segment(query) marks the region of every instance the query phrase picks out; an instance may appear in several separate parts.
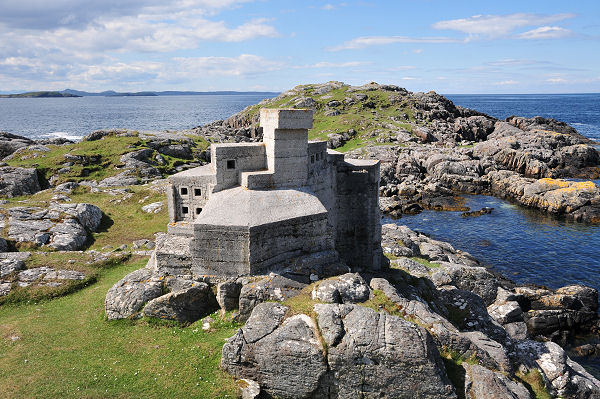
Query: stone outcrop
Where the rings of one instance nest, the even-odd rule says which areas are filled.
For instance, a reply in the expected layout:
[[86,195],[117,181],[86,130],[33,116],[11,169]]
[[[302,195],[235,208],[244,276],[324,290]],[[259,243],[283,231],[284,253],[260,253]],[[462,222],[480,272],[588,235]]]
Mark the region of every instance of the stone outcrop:
[[148,302],[143,309],[143,313],[145,316],[171,320],[175,320],[182,323],[193,322],[218,309],[218,305],[214,296],[210,288],[206,283],[200,282],[195,282],[184,288],[179,290],[175,290],[165,295],[163,295]]
[[[283,319],[288,308],[274,303],[265,303],[256,307],[244,327],[226,343],[223,349],[222,367],[237,377],[255,380],[266,393],[275,397],[288,398],[337,398],[358,396],[370,392],[380,397],[397,398],[415,395],[425,398],[456,397],[445,373],[441,359],[431,338],[425,330],[399,318],[358,306],[348,305],[317,305],[318,324],[306,315],[302,314]],[[325,356],[319,330],[324,331],[323,336],[328,349]]]
[[105,309],[106,315],[109,320],[128,318],[133,316],[149,301],[162,295],[162,290],[163,284],[161,280],[153,278],[152,271],[146,268],[135,271],[127,275],[113,286],[108,292],[105,301]]
[[24,148],[35,143],[30,139],[25,137],[12,134],[5,132],[0,132],[0,160],[7,157],[19,149]]
[[0,224],[6,226],[7,238],[19,245],[47,246],[54,249],[71,251],[83,248],[88,240],[88,232],[96,231],[102,221],[102,212],[97,206],[83,203],[77,204],[64,204],[52,203],[48,208],[32,207],[15,207],[6,209],[0,216]]
[[0,198],[9,198],[24,195],[31,195],[41,190],[36,169],[30,168],[21,168],[4,166],[6,167],[0,167]]

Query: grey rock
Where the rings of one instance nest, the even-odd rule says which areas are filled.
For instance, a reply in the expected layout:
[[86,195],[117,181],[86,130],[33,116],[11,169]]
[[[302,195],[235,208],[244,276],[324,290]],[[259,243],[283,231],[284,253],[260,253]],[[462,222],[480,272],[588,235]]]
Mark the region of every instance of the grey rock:
[[44,277],[48,273],[56,271],[52,268],[46,267],[38,267],[36,268],[28,269],[20,272],[17,277],[19,282],[28,283],[30,284]]
[[220,308],[226,311],[237,309],[239,305],[239,299],[241,291],[242,286],[240,282],[230,280],[217,284],[217,293],[216,297],[219,304]]
[[128,318],[138,312],[146,302],[158,297],[162,294],[162,283],[152,279],[152,273],[150,269],[143,268],[130,273],[114,285],[108,292],[105,301],[105,309],[108,320]]
[[44,280],[58,279],[56,280],[82,280],[86,278],[86,275],[82,272],[77,271],[73,270],[64,270],[60,269],[62,270],[58,270],[50,271],[44,275]]
[[23,261],[16,259],[0,259],[0,278],[8,275],[17,271],[25,269],[25,264]]
[[260,394],[260,388],[259,384],[255,381],[246,379],[242,379],[237,382],[240,387],[241,399],[258,399]]
[[488,307],[488,312],[491,317],[499,323],[503,325],[509,323],[523,321],[523,312],[517,301],[509,301],[501,304],[494,303]]
[[369,287],[362,277],[356,273],[348,273],[341,276],[335,277],[331,279],[322,281],[312,292],[313,299],[331,303],[358,303],[363,302],[369,299],[370,293]]
[[448,380],[438,351],[432,338],[426,330],[399,317],[377,312],[354,304],[348,313],[347,305],[327,305],[317,308],[322,311],[326,306],[339,307],[340,321],[343,325],[345,333],[337,345],[328,347],[328,364],[332,381],[327,386],[331,397],[347,398],[365,396],[391,398],[417,397],[424,398],[434,398],[455,397],[454,391]]
[[473,365],[464,363],[462,365],[465,370],[465,392],[464,394],[466,398],[488,399],[506,398],[507,399],[527,399],[531,398],[529,391],[520,383],[511,380],[501,373],[495,372],[476,364]]
[[558,344],[551,342],[539,342],[528,340],[518,342],[516,346],[516,351],[522,363],[529,368],[538,368],[542,373],[555,396],[574,398],[595,398],[600,397],[600,382],[579,365],[568,358],[564,351]]
[[158,150],[161,154],[184,159],[192,159],[192,151],[189,145],[185,144],[174,144],[170,145],[164,146],[158,148]]
[[8,250],[8,245],[7,241],[3,238],[0,237],[0,253],[9,251]]
[[529,338],[528,330],[526,322],[516,322],[505,324],[503,326],[510,337],[514,340],[524,340]]
[[254,343],[259,340],[272,333],[282,322],[286,313],[289,309],[288,307],[275,303],[261,303],[255,307],[244,327],[242,327],[242,332],[247,343]]
[[146,305],[143,310],[144,315],[148,317],[154,317],[162,319],[173,320],[183,323],[191,323],[215,311],[219,307],[209,286],[205,283],[200,283],[194,283],[192,287],[170,293],[151,300]]
[[157,202],[146,205],[142,207],[142,210],[147,213],[156,213],[160,212],[163,208],[165,204],[161,201]]
[[119,187],[123,186],[136,185],[140,183],[137,177],[126,171],[114,176],[106,178],[99,182],[99,187]]
[[55,187],[53,191],[56,193],[58,193],[71,194],[74,189],[80,186],[79,185],[79,184],[75,182],[67,182],[59,185]]
[[70,251],[78,250],[84,246],[87,241],[88,237],[87,233],[84,227],[78,223],[73,219],[66,219],[63,223],[59,223],[53,226],[49,231],[52,236],[51,240],[48,246],[57,250]]
[[464,290],[470,291],[480,296],[488,305],[495,301],[499,284],[495,276],[490,273],[483,267],[468,267],[460,265],[450,264],[442,264],[442,268],[431,276],[433,281],[438,287],[446,285],[452,285]]
[[0,160],[7,157],[19,149],[26,147],[34,143],[31,139],[25,137],[12,134],[5,132],[0,132]]
[[9,198],[24,195],[29,195],[34,194],[41,190],[36,169],[30,168],[7,167],[0,167],[0,198],[2,197]]
[[260,303],[267,301],[281,301],[295,296],[299,294],[306,284],[275,274],[271,274],[259,281],[245,284],[240,291],[239,304],[240,320],[245,321],[250,315],[254,307]]
[[62,204],[54,208],[59,211],[74,217],[78,220],[82,226],[91,231],[96,231],[101,222],[103,214],[100,208],[91,204],[79,203],[77,204]]
[[[223,346],[221,366],[227,371],[238,378],[244,378],[257,381],[263,391],[272,397],[283,398],[302,398],[321,397],[318,393],[321,382],[327,372],[327,367],[322,346],[319,339],[318,329],[314,322],[306,315],[295,315],[286,320],[279,326],[259,340],[252,343],[247,342],[242,328]],[[262,311],[263,307],[256,307],[256,311]]]
[[9,282],[0,282],[0,297],[5,296],[9,294],[12,288],[12,284]]

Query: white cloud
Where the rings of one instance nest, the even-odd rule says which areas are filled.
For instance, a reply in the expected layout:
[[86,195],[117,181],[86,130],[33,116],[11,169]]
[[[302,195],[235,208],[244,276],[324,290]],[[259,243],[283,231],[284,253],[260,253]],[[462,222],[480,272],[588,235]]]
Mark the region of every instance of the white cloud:
[[574,17],[574,14],[566,13],[550,15],[546,15],[523,13],[517,13],[506,15],[477,15],[467,18],[442,21],[433,24],[432,28],[443,30],[454,30],[468,34],[471,38],[481,36],[494,38],[497,37],[507,36],[517,29],[530,26],[543,25],[553,23]]
[[342,7],[344,7],[348,4],[346,3],[341,3],[335,4],[327,3],[321,7],[322,10],[326,10],[329,11],[341,8]]
[[502,81],[493,83],[495,85],[500,86],[515,85],[519,84],[519,82],[514,80],[506,80]]
[[523,33],[517,36],[521,39],[554,39],[566,37],[570,36],[574,33],[567,29],[555,26],[543,26]]
[[322,61],[314,64],[302,66],[298,66],[297,68],[347,68],[370,64],[371,63],[357,61],[341,62],[338,63],[334,62],[330,62]]
[[180,57],[172,59],[177,62],[178,73],[183,73],[188,77],[209,75],[214,76],[245,76],[258,75],[267,73],[282,69],[286,65],[282,62],[266,59],[260,56],[249,54],[243,54],[237,57],[202,57],[184,58]]
[[566,79],[557,77],[558,78],[548,78],[546,81],[546,82],[554,84],[567,83],[567,81]]
[[449,43],[457,41],[446,37],[427,37],[415,38],[404,36],[367,36],[365,37],[358,37],[351,40],[347,41],[340,45],[329,48],[328,51],[336,51],[352,49],[359,49],[372,46],[393,44],[396,43]]
[[411,51],[415,54],[421,54],[423,51],[423,49],[415,49]]

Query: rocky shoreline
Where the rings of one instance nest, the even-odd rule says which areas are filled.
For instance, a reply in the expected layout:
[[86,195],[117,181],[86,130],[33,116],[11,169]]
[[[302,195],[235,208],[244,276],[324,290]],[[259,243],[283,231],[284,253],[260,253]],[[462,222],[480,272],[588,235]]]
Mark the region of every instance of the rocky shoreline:
[[[244,397],[273,397],[296,398],[375,396],[394,388],[386,397],[532,397],[540,389],[551,397],[600,398],[600,382],[566,354],[594,357],[600,355],[598,291],[576,284],[553,290],[542,287],[518,285],[484,267],[476,258],[447,244],[396,224],[383,226],[382,250],[390,262],[381,272],[356,274],[340,268],[325,275],[308,270],[311,281],[299,281],[286,273],[225,279],[157,271],[151,258],[147,266],[124,277],[106,294],[105,311],[108,319],[147,317],[190,323],[200,320],[210,328],[213,311],[233,312],[235,319],[246,323],[223,347],[222,367],[243,382]],[[467,218],[490,210],[469,212],[460,196],[468,193],[493,195],[582,223],[600,223],[600,188],[591,182],[563,179],[600,177],[600,156],[590,141],[562,122],[548,119],[511,117],[503,121],[463,108],[434,93],[411,93],[395,86],[371,84],[356,88],[334,82],[320,85],[301,86],[258,105],[309,107],[317,112],[316,124],[323,127],[317,137],[357,158],[381,160],[381,211],[395,217],[428,209],[461,210]],[[65,281],[86,280],[86,274],[73,270],[29,264],[29,251],[81,252],[102,259],[131,250],[144,255],[162,240],[150,237],[98,253],[88,250],[93,235],[110,225],[109,209],[86,202],[72,202],[71,197],[94,199],[95,195],[111,196],[110,207],[130,204],[136,186],[145,185],[145,196],[131,206],[150,216],[163,211],[163,202],[149,202],[150,192],[160,193],[162,177],[210,161],[207,142],[258,141],[262,133],[251,107],[230,118],[185,132],[148,134],[125,130],[98,131],[90,134],[79,148],[67,140],[34,141],[15,135],[0,132],[0,296],[8,297],[15,290],[64,286]],[[342,118],[356,111],[370,116],[356,129],[341,130]],[[583,344],[573,344],[580,336],[592,337]],[[119,150],[111,152],[98,149],[112,146]]]

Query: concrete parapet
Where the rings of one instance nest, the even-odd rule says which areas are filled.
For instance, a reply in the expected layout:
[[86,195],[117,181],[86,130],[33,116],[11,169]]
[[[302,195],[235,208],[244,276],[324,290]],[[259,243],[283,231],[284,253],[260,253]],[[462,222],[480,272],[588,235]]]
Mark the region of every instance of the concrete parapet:
[[311,129],[313,125],[313,111],[304,109],[268,109],[262,108],[260,111],[260,123],[263,130],[268,129]]

